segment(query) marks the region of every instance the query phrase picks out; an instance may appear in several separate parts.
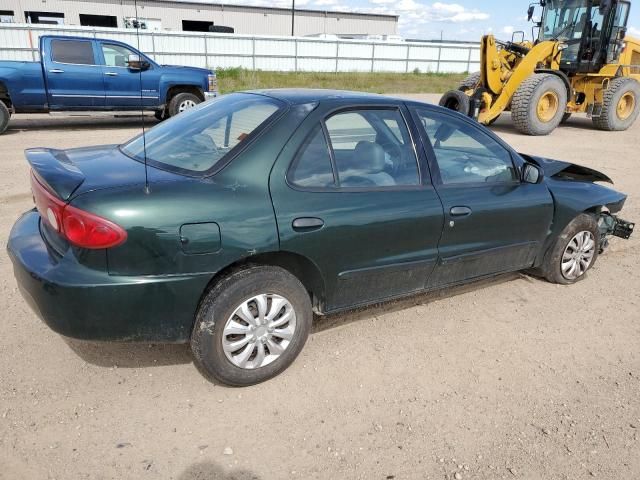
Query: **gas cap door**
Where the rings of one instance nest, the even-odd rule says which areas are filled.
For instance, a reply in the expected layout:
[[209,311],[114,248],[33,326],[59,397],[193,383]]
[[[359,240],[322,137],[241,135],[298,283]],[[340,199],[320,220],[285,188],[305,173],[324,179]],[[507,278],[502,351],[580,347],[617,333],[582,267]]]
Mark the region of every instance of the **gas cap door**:
[[208,223],[185,224],[180,227],[180,241],[182,249],[185,254],[205,254],[218,252],[221,248],[221,235],[219,225],[213,222]]

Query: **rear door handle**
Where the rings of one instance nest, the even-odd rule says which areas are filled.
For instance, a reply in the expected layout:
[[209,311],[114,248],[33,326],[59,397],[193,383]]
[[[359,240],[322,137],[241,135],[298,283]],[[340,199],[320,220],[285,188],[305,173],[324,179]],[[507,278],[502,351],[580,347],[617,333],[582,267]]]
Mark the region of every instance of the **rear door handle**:
[[460,206],[456,207],[452,207],[450,211],[451,216],[456,217],[467,216],[471,215],[472,211],[471,208],[464,206]]
[[118,76],[118,73],[114,72],[105,72],[104,74],[107,76]]
[[307,232],[321,229],[324,225],[324,221],[320,218],[306,217],[298,218],[293,221],[292,226],[295,231]]
[[50,68],[49,73],[64,73],[64,70],[60,69],[51,69]]

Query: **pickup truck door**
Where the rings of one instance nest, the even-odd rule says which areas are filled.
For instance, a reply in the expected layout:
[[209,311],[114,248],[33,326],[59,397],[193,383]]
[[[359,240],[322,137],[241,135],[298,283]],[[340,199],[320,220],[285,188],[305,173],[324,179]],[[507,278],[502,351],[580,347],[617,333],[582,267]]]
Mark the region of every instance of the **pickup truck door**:
[[153,108],[160,105],[159,92],[159,73],[157,67],[152,64],[146,69],[142,71],[129,68],[127,62],[130,54],[139,55],[141,59],[149,60],[140,53],[121,44],[99,41],[99,54],[102,65],[102,71],[104,78],[106,107],[110,109],[139,109],[142,105]]
[[105,95],[102,70],[97,61],[96,42],[92,40],[52,38],[43,39],[42,49],[42,62],[47,90],[47,94],[50,110],[96,110],[103,109],[105,105]]

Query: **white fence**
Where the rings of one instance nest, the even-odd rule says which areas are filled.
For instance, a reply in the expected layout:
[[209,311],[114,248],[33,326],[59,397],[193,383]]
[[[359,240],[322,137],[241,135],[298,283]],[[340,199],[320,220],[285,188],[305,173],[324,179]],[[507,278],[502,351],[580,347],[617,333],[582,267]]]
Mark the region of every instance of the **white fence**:
[[125,42],[141,50],[159,63],[214,68],[241,67],[253,70],[276,71],[355,72],[411,72],[417,69],[421,72],[438,72],[445,73],[479,71],[479,44],[415,43],[396,43],[350,40],[331,40],[303,37],[250,36],[226,34],[179,32],[139,31],[139,38],[134,30],[105,28],[19,24],[0,24],[0,60],[38,60],[38,39],[42,35],[62,35],[107,38]]

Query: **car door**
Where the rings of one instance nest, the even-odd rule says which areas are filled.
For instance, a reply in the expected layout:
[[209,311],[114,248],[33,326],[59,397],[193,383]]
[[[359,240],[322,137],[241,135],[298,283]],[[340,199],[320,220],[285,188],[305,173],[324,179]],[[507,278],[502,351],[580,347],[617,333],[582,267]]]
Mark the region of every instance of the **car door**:
[[439,261],[428,287],[441,287],[489,275],[531,267],[549,231],[553,216],[553,200],[545,184],[531,184],[520,181],[523,160],[487,129],[459,115],[427,107],[413,107],[412,112],[424,138],[436,190],[443,204],[445,219],[442,237],[439,243]]
[[142,59],[149,61],[138,52],[121,44],[100,41],[99,43],[105,90],[105,104],[107,108],[128,110],[143,107],[155,107],[160,104],[158,88],[159,84],[159,76],[153,64],[143,70],[129,68],[128,63],[129,55],[138,55]]
[[399,104],[384,104],[379,106],[341,107],[336,111],[327,112],[330,107],[321,105],[312,113],[295,133],[279,157],[270,178],[271,193],[278,225],[281,249],[307,257],[320,269],[325,283],[325,311],[336,310],[422,290],[437,261],[437,244],[441,234],[443,218],[442,206],[426,172],[425,159],[418,157],[413,139],[417,132],[412,133],[405,119],[409,113]]
[[51,110],[91,110],[104,108],[105,98],[102,70],[97,64],[97,53],[95,49],[95,41],[88,39],[56,39],[50,39],[44,44],[43,57],[49,105]]

